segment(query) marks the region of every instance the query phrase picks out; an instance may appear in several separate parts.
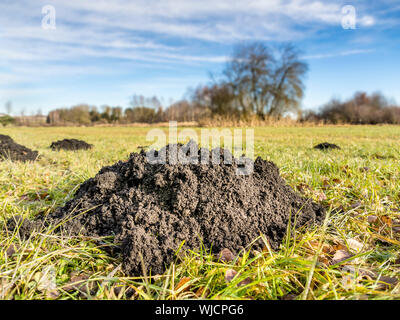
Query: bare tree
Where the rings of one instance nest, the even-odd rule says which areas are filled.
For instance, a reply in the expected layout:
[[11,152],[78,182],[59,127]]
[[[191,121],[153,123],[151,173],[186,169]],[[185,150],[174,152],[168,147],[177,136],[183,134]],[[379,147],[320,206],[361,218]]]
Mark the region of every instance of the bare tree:
[[251,114],[256,114],[261,117],[268,116],[279,116],[288,111],[294,111],[298,109],[304,92],[303,78],[308,69],[308,65],[300,60],[298,51],[291,45],[286,45],[272,49],[261,43],[254,43],[249,45],[244,45],[237,47],[231,59],[227,64],[223,73],[224,77],[223,81],[224,85],[229,85],[235,98],[236,106],[244,115]]

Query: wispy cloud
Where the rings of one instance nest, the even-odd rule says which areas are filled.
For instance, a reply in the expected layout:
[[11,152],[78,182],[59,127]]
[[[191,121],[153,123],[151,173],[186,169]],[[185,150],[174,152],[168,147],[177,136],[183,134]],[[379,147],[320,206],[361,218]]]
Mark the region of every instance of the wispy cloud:
[[329,53],[319,54],[309,55],[303,56],[303,59],[309,60],[316,59],[321,59],[338,57],[342,57],[354,55],[365,54],[372,53],[376,51],[373,49],[360,49],[358,50],[351,50],[333,53]]

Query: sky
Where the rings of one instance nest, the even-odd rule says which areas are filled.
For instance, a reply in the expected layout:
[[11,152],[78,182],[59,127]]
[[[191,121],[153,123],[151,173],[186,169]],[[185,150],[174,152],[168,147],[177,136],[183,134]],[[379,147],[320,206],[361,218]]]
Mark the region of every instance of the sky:
[[165,105],[183,98],[190,88],[209,83],[211,73],[219,75],[236,44],[258,41],[271,45],[290,42],[302,51],[302,59],[309,64],[309,71],[305,79],[306,91],[302,104],[304,109],[316,109],[333,97],[345,99],[353,95],[354,91],[380,92],[400,103],[400,0],[367,1],[363,0],[346,1],[304,0],[133,0],[129,1],[117,0],[0,0],[0,113],[5,111],[4,105],[11,100],[14,114],[33,114],[39,111],[45,113],[53,109],[82,103],[128,107],[133,94],[162,97]]

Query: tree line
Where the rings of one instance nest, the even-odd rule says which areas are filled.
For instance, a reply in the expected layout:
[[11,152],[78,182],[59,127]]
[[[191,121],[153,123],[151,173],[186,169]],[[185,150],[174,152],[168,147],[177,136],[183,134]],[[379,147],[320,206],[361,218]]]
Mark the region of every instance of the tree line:
[[212,75],[208,84],[199,86],[188,93],[186,98],[165,106],[163,100],[156,96],[150,97],[135,95],[131,98],[130,107],[125,109],[119,106],[111,106],[105,105],[99,108],[86,104],[77,105],[70,108],[62,108],[51,111],[48,115],[46,122],[50,125],[82,125],[105,124],[152,123],[175,120],[188,122],[199,121],[203,122],[213,118],[224,118],[246,120],[255,118],[260,120],[275,119],[290,116],[302,122],[320,122],[336,124],[341,123],[364,124],[387,123],[400,123],[400,108],[378,93],[370,95],[360,92],[355,94],[352,98],[345,101],[333,99],[317,111],[301,111],[301,105],[305,89],[304,80],[308,70],[308,64],[301,59],[300,51],[292,45],[288,44],[277,46],[269,46],[258,42],[237,46],[228,60],[220,74]]
[[333,99],[323,106],[321,107],[319,111],[304,111],[299,121],[306,122],[322,122],[328,124],[378,124],[382,123],[391,124],[400,124],[400,107],[395,105],[394,101],[389,101],[383,94],[379,93],[368,94],[364,92],[356,92],[352,98],[342,101],[339,99]]

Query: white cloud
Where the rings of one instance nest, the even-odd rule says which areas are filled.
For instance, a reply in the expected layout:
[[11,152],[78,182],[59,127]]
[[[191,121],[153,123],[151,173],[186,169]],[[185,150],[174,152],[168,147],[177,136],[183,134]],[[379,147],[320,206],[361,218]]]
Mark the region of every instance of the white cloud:
[[303,59],[309,60],[316,59],[320,59],[337,57],[341,57],[354,55],[371,53],[375,51],[376,50],[370,49],[358,49],[356,50],[349,50],[340,52],[332,53],[317,54],[304,56]]
[[374,17],[366,15],[367,16],[363,16],[360,20],[359,18],[359,22],[362,26],[369,27],[375,25],[376,22]]

